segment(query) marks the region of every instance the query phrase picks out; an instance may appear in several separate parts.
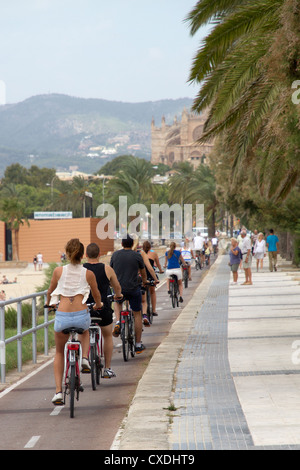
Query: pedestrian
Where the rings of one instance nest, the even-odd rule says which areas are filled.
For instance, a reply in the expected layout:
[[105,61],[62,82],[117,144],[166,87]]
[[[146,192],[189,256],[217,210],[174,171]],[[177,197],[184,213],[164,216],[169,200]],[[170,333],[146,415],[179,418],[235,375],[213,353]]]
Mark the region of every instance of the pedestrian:
[[37,255],[34,255],[33,260],[34,269],[36,272],[37,260]]
[[254,254],[254,247],[256,242],[258,238],[258,231],[259,230],[255,229],[251,236],[252,246],[252,254]]
[[252,261],[251,246],[251,242],[248,236],[247,237],[247,233],[246,229],[241,231],[242,245],[242,249],[241,249],[243,257],[243,266],[245,273],[245,282],[241,284],[244,285],[252,285],[252,273],[251,269]]
[[39,252],[37,256],[37,262],[39,271],[41,271],[43,266],[43,255]]
[[233,277],[233,280],[232,285],[237,285],[238,277],[238,271],[240,262],[242,258],[242,254],[238,244],[238,240],[235,238],[231,238],[231,245],[229,253],[230,259],[229,265],[230,265]]
[[259,263],[261,270],[263,267],[263,260],[266,255],[266,244],[264,238],[264,233],[260,232],[255,243],[253,251],[254,251],[254,257],[256,260],[256,265],[257,271],[258,273]]
[[270,228],[269,232],[270,232],[266,240],[266,244],[268,249],[269,261],[269,268],[270,272],[272,272],[274,267],[274,271],[277,271],[277,255],[279,252],[279,241],[278,236],[274,234],[274,230]]

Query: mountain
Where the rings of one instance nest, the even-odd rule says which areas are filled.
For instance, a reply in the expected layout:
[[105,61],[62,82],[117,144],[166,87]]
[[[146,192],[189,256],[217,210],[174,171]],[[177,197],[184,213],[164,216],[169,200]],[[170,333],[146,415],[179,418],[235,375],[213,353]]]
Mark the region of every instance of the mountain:
[[184,107],[190,108],[194,100],[187,98],[172,100],[162,100],[153,102],[129,103],[96,99],[85,99],[58,94],[37,95],[19,103],[0,106],[0,175],[4,172],[6,166],[17,162],[28,168],[32,164],[64,170],[76,165],[80,171],[91,172],[98,170],[101,166],[114,157],[123,154],[134,154],[141,157],[151,159],[151,121],[153,117],[158,126],[163,115],[167,122],[171,123],[175,116],[180,116]]

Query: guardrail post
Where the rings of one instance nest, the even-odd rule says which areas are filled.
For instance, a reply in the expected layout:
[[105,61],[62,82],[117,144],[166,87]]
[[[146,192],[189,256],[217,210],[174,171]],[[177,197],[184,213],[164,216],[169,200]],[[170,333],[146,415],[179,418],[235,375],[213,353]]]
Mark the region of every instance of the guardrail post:
[[[48,326],[46,326],[45,325],[44,332],[44,352],[45,356],[48,356],[49,351],[48,342]],[[44,308],[44,324],[46,324],[47,325],[48,321],[48,308]],[[45,294],[44,299],[44,305],[46,305],[47,301],[47,297]]]
[[32,302],[32,327],[33,331],[32,336],[32,359],[34,364],[38,363],[37,362],[37,340],[36,321],[36,297],[33,297]]
[[17,332],[18,336],[17,343],[17,358],[18,368],[18,372],[22,372],[22,303],[19,301],[17,304]]
[[5,307],[1,305],[0,310],[0,358],[1,378],[1,383],[5,383],[6,377],[6,355],[5,334]]

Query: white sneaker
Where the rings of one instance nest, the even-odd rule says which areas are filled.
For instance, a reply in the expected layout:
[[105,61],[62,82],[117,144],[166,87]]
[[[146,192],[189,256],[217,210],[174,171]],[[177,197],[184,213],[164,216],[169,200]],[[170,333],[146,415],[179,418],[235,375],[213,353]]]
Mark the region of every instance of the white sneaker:
[[63,396],[62,392],[59,392],[55,394],[52,400],[52,403],[57,406],[61,406],[64,405]]
[[84,373],[90,373],[91,371],[90,365],[88,359],[86,358],[82,358],[81,367],[81,372]]
[[109,378],[116,377],[116,374],[113,372],[111,368],[105,368],[104,371],[103,378]]

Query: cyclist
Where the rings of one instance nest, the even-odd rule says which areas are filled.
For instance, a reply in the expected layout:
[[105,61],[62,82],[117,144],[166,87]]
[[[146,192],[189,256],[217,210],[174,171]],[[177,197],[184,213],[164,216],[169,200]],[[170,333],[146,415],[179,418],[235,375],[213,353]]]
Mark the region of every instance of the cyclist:
[[66,254],[69,261],[69,264],[55,268],[52,277],[49,288],[47,292],[47,306],[55,306],[59,303],[56,313],[54,326],[55,336],[56,352],[54,362],[54,372],[56,387],[56,392],[52,400],[53,404],[58,405],[63,405],[62,383],[62,379],[64,367],[64,347],[68,337],[62,330],[72,327],[82,328],[84,332],[80,337],[83,357],[82,362],[82,372],[90,372],[90,368],[88,360],[89,344],[89,336],[90,316],[86,306],[86,302],[91,289],[95,303],[95,308],[100,309],[104,305],[101,301],[101,295],[98,289],[95,275],[80,264],[84,254],[84,245],[77,239],[71,239],[66,246]]
[[164,267],[167,267],[166,273],[167,277],[167,284],[168,294],[170,294],[170,282],[169,280],[171,275],[176,275],[177,277],[180,297],[179,302],[183,302],[182,294],[183,294],[182,274],[180,266],[180,261],[185,267],[186,263],[182,256],[180,251],[176,250],[175,251],[176,245],[175,241],[170,243],[170,248],[165,254],[165,263]]
[[[106,378],[111,378],[117,375],[111,370],[111,360],[113,351],[112,325],[113,321],[111,303],[107,298],[110,293],[110,286],[114,289],[115,299],[122,299],[121,287],[114,271],[111,267],[99,262],[100,252],[99,246],[95,243],[92,243],[87,246],[86,251],[87,261],[83,266],[94,273],[96,277],[98,288],[100,292],[103,303],[103,308],[96,313],[100,316],[98,323],[101,328],[104,342],[104,355],[105,365],[103,377]],[[89,304],[94,303],[94,300],[91,292],[86,302]]]
[[191,275],[191,262],[193,257],[194,259],[193,251],[189,246],[189,240],[186,238],[184,242],[184,246],[181,249],[181,254],[183,258],[188,266],[188,274],[190,282],[192,280]]
[[[145,348],[142,342],[142,317],[141,312],[142,308],[141,301],[141,287],[139,277],[139,272],[141,275],[143,284],[145,285],[147,280],[145,266],[142,256],[132,249],[134,242],[133,238],[128,233],[127,236],[121,240],[123,249],[114,252],[111,258],[110,265],[114,270],[121,286],[124,299],[128,300],[134,315],[135,321],[136,349],[136,353],[138,354],[142,353]],[[117,337],[120,333],[120,320],[121,304],[115,302],[115,307],[116,323],[113,332],[113,336]]]
[[201,257],[202,262],[204,265],[205,257],[205,252],[203,249],[204,243],[204,239],[201,235],[201,232],[197,232],[197,234],[195,238],[194,239],[194,248],[196,255],[197,256]]
[[[143,250],[141,253],[143,257],[145,264],[147,276],[148,281],[153,279],[158,282],[158,279],[155,273],[154,268],[155,264],[158,268],[160,273],[163,273],[159,260],[157,253],[151,250],[151,244],[148,240],[143,243]],[[157,316],[156,307],[156,294],[155,285],[149,286],[151,299],[152,308],[153,312],[152,311],[153,316]],[[147,308],[146,293],[144,293],[142,297],[143,317],[143,322],[145,326],[149,325],[150,327],[149,321],[146,314]],[[150,264],[153,271],[149,270],[148,262]]]

